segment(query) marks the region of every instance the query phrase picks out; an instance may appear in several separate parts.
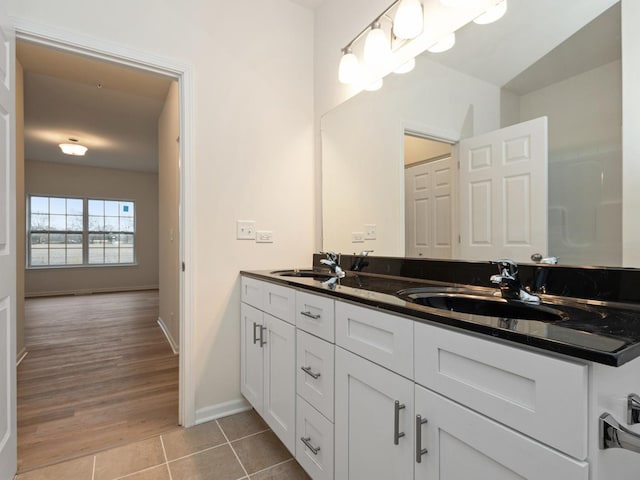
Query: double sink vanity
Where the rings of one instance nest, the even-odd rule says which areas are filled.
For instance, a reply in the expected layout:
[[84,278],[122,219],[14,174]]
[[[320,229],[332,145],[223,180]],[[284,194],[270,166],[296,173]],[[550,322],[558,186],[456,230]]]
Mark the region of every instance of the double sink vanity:
[[241,314],[241,391],[313,479],[553,479],[573,480],[638,479],[640,470],[640,408],[640,342],[640,293],[630,287],[640,280],[639,272],[629,269],[567,267],[555,265],[514,265],[522,289],[539,300],[511,298],[503,283],[496,289],[496,266],[486,262],[473,262],[344,256],[332,264],[315,254],[311,269],[241,272],[242,295]]

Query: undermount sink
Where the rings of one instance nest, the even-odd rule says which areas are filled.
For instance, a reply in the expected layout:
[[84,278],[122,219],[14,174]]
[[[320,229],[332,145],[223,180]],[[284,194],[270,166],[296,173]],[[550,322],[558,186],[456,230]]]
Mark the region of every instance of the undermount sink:
[[437,288],[430,287],[402,290],[396,295],[408,302],[442,310],[460,313],[511,319],[534,320],[544,322],[556,322],[570,319],[573,313],[579,312],[581,316],[589,312],[577,308],[527,304],[516,301],[510,301],[498,296],[487,295],[470,289],[458,288]]
[[287,270],[280,270],[272,271],[271,274],[274,275],[286,277],[299,277],[312,278],[316,280],[322,281],[334,276],[330,273],[325,271],[321,271],[310,269],[289,269]]

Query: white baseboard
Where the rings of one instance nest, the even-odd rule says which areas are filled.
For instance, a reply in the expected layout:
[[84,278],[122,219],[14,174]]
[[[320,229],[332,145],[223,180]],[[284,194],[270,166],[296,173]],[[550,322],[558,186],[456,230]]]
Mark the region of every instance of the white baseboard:
[[171,347],[174,354],[179,354],[179,346],[177,342],[173,338],[169,330],[160,316],[157,321],[157,322],[164,334],[168,342]]
[[195,423],[196,425],[220,418],[250,410],[252,407],[245,399],[241,398],[239,399],[215,405],[209,406],[196,410],[196,414]]
[[135,291],[158,290],[160,286],[156,285],[149,285],[145,286],[115,287],[69,290],[57,291],[35,292],[29,292],[25,293],[25,298],[31,298],[53,296],[76,295],[86,295],[102,293],[113,293]]
[[16,367],[20,365],[20,364],[26,356],[27,356],[28,352],[26,349],[26,347],[23,347],[21,351],[18,353],[17,358]]

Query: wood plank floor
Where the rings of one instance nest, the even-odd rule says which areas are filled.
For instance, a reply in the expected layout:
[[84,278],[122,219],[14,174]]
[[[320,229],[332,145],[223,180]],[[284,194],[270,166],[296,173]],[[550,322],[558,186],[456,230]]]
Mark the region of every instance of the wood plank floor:
[[134,292],[28,299],[25,306],[25,341],[28,353],[18,369],[18,469],[22,472],[126,443],[147,438],[177,427],[178,423],[178,356],[174,355],[158,324],[158,291]]

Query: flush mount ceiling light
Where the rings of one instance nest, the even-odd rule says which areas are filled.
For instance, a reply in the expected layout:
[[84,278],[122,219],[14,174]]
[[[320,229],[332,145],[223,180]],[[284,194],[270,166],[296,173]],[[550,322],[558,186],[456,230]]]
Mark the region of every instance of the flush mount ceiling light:
[[395,36],[401,39],[413,39],[422,33],[424,27],[423,10],[422,5],[419,0],[401,0],[395,15],[393,23],[393,32]]
[[502,1],[493,7],[489,9],[483,14],[473,20],[474,23],[483,25],[492,23],[498,20],[503,17],[507,10],[507,0]]
[[78,140],[73,138],[69,138],[69,143],[64,143],[58,144],[62,152],[67,155],[78,156],[84,156],[88,148],[78,143],[77,144]]

